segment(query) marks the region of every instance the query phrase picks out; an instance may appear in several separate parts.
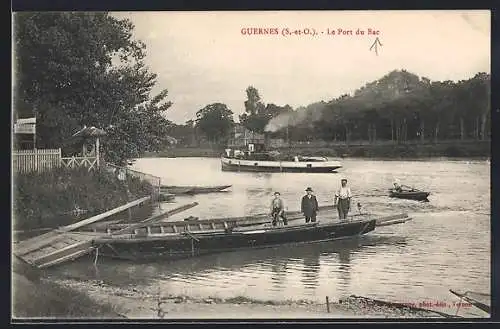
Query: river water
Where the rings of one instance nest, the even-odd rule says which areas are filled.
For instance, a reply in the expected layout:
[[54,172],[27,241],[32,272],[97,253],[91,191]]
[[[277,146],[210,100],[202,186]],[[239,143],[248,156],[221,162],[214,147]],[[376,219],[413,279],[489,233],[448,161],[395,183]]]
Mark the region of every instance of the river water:
[[[389,301],[418,304],[422,302],[447,304],[434,309],[454,314],[456,309],[451,307],[451,303],[459,301],[448,289],[490,293],[490,165],[484,161],[454,161],[445,159],[418,161],[381,161],[358,159],[345,159],[339,173],[323,174],[279,173],[241,173],[221,172],[219,159],[201,158],[147,158],[137,160],[134,169],[162,177],[162,183],[170,185],[217,185],[232,184],[230,192],[192,196],[176,196],[176,205],[196,201],[198,206],[175,217],[181,219],[191,215],[203,218],[246,215],[267,212],[273,191],[280,191],[289,211],[298,210],[305,187],[312,187],[321,205],[332,204],[334,190],[339,187],[341,177],[347,177],[354,196],[354,204],[361,202],[364,211],[380,215],[406,212],[414,219],[404,224],[379,228],[367,235],[355,240],[225,253],[172,262],[159,262],[139,264],[101,259],[97,273],[88,259],[64,265],[53,270],[57,276],[83,280],[99,278],[109,284],[138,286],[144,290],[157,291],[158,287],[169,294],[227,298],[237,296],[268,300],[307,299],[322,303],[327,295],[332,300],[353,294]],[[387,190],[395,181],[432,192],[428,202],[392,199],[387,196]],[[470,315],[486,315],[471,308],[465,312]],[[172,204],[162,204],[161,209],[172,208]]]

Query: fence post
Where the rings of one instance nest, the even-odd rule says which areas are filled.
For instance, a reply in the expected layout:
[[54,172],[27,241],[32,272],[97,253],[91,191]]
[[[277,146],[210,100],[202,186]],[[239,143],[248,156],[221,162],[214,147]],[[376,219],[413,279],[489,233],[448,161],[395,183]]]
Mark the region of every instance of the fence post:
[[327,312],[330,313],[330,311],[329,298],[330,297],[326,296],[326,302]]
[[61,148],[58,149],[58,153],[57,157],[58,156],[56,164],[57,167],[62,167],[62,155]]
[[38,152],[36,148],[34,150],[34,171],[37,172],[38,172]]

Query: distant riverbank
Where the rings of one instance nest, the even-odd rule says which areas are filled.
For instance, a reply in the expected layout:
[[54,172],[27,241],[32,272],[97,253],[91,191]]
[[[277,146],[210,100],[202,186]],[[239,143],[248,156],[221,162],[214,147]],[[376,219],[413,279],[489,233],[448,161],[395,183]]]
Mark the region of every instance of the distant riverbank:
[[[281,153],[289,153],[294,155],[313,156],[366,158],[395,159],[407,159],[430,158],[442,157],[459,158],[489,158],[491,155],[491,145],[490,141],[474,141],[458,142],[452,142],[432,144],[385,144],[343,145],[328,147],[311,146],[306,144],[295,145],[285,148],[277,148]],[[158,152],[148,152],[143,157],[219,157],[224,153],[224,148],[220,147],[208,148],[210,147],[177,147]]]

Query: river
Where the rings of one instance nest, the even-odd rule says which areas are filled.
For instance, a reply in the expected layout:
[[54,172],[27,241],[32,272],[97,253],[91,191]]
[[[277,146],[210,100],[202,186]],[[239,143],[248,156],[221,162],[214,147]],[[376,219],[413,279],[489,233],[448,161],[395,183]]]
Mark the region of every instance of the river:
[[[486,161],[460,160],[382,161],[359,159],[344,159],[339,173],[325,174],[281,173],[233,173],[220,171],[220,160],[211,158],[143,158],[134,163],[134,169],[162,177],[163,185],[217,185],[232,184],[230,192],[192,196],[176,197],[177,204],[198,201],[198,206],[177,216],[181,219],[191,215],[206,218],[246,215],[267,212],[273,191],[280,191],[289,210],[298,210],[300,199],[306,187],[312,187],[321,205],[332,204],[334,190],[339,187],[341,177],[347,177],[354,196],[354,204],[361,202],[364,211],[379,214],[409,213],[413,220],[402,225],[383,227],[357,240],[226,253],[173,262],[156,262],[146,264],[101,260],[97,274],[88,260],[66,264],[53,270],[55,275],[81,280],[92,279],[97,276],[110,284],[123,285],[135,285],[144,290],[156,291],[159,287],[170,294],[225,298],[239,296],[265,300],[308,299],[322,303],[327,295],[333,300],[353,294],[389,301],[417,304],[421,302],[446,302],[449,309],[436,309],[450,314],[456,312],[448,305],[459,300],[449,293],[449,289],[490,292],[490,166]],[[391,187],[394,180],[432,192],[427,203],[392,198],[387,197],[387,189]],[[173,207],[164,203],[160,208]],[[477,315],[472,308],[468,313]]]

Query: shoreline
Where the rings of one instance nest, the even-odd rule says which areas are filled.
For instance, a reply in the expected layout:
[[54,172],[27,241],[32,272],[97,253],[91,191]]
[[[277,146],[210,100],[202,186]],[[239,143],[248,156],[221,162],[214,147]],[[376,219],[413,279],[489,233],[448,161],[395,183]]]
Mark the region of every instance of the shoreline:
[[[339,161],[348,160],[360,160],[383,161],[490,161],[490,156],[478,156],[456,157],[439,156],[419,157],[401,157],[397,158],[391,157],[351,157],[328,157]],[[150,153],[139,158],[133,159],[135,160],[139,159],[156,158],[204,158],[219,159],[222,155],[208,155],[210,156],[196,154],[188,155],[181,155],[183,156],[172,154],[152,154]]]
[[[300,145],[290,147],[272,148],[284,154],[290,154],[304,156],[322,156],[341,159],[359,159],[382,160],[424,160],[448,158],[453,159],[491,159],[491,141],[471,141],[462,143],[458,142],[435,144],[399,144],[347,145],[331,146],[327,147]],[[219,158],[224,152],[224,147],[203,147],[205,146],[193,147],[179,146],[156,152],[146,152],[141,158],[160,157],[158,158],[192,157]]]
[[329,312],[327,310],[326,303],[318,303],[308,300],[287,300],[283,301],[267,300],[258,300],[240,296],[230,298],[210,297],[205,298],[182,295],[171,295],[161,292],[153,293],[134,287],[118,287],[109,285],[99,280],[95,280],[83,282],[71,279],[55,279],[54,282],[69,290],[77,291],[86,295],[98,305],[111,305],[118,318],[125,316],[129,319],[300,319],[304,318],[315,319],[340,319],[355,318],[360,319],[371,318],[375,319],[394,318],[446,318],[430,310],[411,310],[399,307],[393,307],[370,304],[363,301],[348,298],[334,301],[330,301]]

